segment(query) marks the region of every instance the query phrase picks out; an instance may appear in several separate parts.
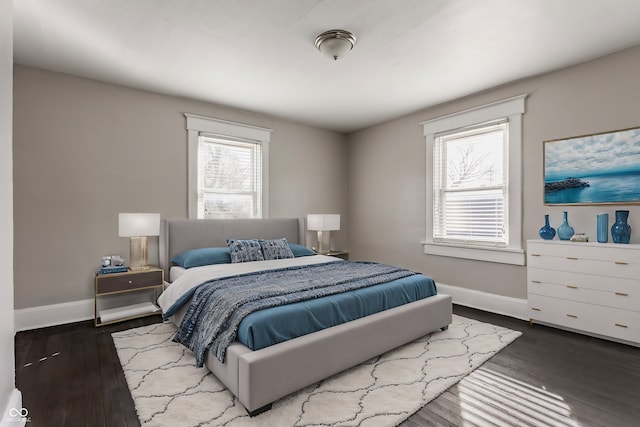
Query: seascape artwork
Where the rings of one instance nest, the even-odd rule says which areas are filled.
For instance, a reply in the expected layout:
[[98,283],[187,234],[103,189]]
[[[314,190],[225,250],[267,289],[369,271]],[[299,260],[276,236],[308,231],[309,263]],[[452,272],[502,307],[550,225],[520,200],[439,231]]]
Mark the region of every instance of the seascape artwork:
[[548,205],[587,204],[640,203],[640,127],[606,133],[548,141],[544,141],[544,203]]

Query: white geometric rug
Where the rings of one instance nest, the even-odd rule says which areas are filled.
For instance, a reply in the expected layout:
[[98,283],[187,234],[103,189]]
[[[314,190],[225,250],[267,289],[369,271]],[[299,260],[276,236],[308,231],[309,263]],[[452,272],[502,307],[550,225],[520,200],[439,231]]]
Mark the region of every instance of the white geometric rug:
[[195,360],[191,351],[171,341],[176,329],[174,325],[168,323],[152,325],[112,334],[113,338],[136,409],[141,425],[146,427],[161,426],[274,426],[396,426],[483,363],[519,336],[520,332],[454,315],[452,324],[447,331],[433,333],[341,373],[275,402],[272,409],[251,419],[236,398],[205,368],[195,368]]

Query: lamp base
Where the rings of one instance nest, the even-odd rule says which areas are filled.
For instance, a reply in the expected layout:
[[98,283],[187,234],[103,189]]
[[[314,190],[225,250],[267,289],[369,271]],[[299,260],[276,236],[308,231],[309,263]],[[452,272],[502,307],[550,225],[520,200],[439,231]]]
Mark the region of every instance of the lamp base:
[[130,263],[129,268],[133,271],[147,270],[151,267],[148,266],[148,252],[147,237],[130,237]]
[[317,231],[317,250],[319,254],[326,254],[331,251],[330,238],[330,231]]

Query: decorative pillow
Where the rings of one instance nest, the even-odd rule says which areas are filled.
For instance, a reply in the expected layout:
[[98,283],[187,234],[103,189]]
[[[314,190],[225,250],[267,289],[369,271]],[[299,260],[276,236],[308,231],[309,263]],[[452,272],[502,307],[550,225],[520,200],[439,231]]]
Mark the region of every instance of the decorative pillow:
[[289,243],[289,246],[295,258],[296,257],[301,257],[306,256],[317,255],[317,253],[310,249],[304,246],[296,244],[293,244]]
[[286,238],[280,238],[282,239],[266,240],[259,240],[265,260],[286,259],[295,257],[288,243]]
[[182,267],[187,269],[206,265],[232,263],[229,247],[211,247],[209,248],[202,248],[190,250],[182,253],[173,258],[171,262]]
[[234,240],[230,239],[226,241],[230,251],[231,263],[238,263],[256,261],[263,261],[264,258],[261,246],[258,240],[253,239],[251,240]]

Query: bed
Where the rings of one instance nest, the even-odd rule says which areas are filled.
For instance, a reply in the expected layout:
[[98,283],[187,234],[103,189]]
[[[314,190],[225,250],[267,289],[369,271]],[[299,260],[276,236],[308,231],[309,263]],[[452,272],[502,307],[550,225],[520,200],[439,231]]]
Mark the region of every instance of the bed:
[[[446,329],[452,318],[451,296],[440,294],[435,295],[412,302],[255,350],[236,340],[226,347],[223,362],[211,350],[204,355],[204,365],[233,393],[252,416],[270,409],[273,402],[291,393],[439,329]],[[161,224],[159,248],[159,261],[166,274],[172,281],[185,272],[172,267],[171,259],[187,251],[198,248],[219,247],[226,246],[227,239],[277,239],[286,238],[289,243],[304,245],[306,233],[304,219],[285,219],[235,220],[190,220],[184,219],[162,220]],[[178,325],[185,315],[187,304],[169,318]],[[318,257],[318,264],[345,261]],[[185,277],[179,277],[174,283],[182,282]]]

